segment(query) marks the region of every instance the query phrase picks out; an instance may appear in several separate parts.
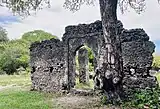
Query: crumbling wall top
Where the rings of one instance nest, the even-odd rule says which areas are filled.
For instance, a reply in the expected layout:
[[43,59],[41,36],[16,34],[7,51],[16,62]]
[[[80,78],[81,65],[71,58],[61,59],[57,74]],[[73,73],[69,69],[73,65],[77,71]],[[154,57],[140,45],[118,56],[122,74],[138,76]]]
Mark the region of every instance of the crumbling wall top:
[[48,45],[57,44],[55,45],[60,46],[64,44],[62,43],[61,42],[59,39],[55,39],[53,38],[49,40],[46,40],[39,42],[38,41],[31,44],[30,49],[30,51],[40,48],[42,48]]
[[142,28],[138,28],[134,29],[131,29],[127,30],[129,29],[124,29],[122,32],[121,37],[120,35],[121,39],[121,43],[125,42],[138,41],[149,41],[149,37],[146,33]]
[[67,34],[87,34],[97,32],[102,32],[102,25],[101,21],[98,20],[93,23],[89,24],[80,24],[75,26],[75,25],[68,26],[65,28],[65,32],[64,35]]

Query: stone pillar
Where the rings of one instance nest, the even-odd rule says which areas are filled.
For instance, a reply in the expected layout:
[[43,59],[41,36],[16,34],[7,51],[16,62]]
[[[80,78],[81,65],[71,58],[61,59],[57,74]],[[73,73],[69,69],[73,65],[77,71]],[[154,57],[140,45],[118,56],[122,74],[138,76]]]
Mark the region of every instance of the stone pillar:
[[89,69],[88,62],[89,64],[88,54],[88,50],[85,48],[80,48],[78,52],[78,56],[79,68],[79,82],[82,83],[88,83],[89,81]]

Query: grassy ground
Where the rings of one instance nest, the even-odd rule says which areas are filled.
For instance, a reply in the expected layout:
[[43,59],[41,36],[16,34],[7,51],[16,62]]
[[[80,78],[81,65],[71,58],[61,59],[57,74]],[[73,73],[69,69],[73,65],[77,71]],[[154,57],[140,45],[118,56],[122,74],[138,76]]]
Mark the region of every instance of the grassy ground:
[[15,86],[30,86],[31,84],[30,75],[0,75],[0,86],[6,86],[10,85]]
[[45,95],[41,93],[36,92],[32,92],[20,90],[18,90],[14,89],[16,90],[11,89],[13,90],[9,89],[11,90],[0,91],[0,109],[49,109],[51,106],[48,101],[45,101]]
[[0,109],[52,109],[50,108],[56,105],[52,103],[52,98],[54,97],[50,94],[37,92],[32,91],[28,91],[30,90],[31,81],[30,80],[30,76],[28,75],[9,75],[11,76],[5,75],[1,75],[0,78]]
[[[30,77],[29,75],[10,75],[12,76],[5,75],[1,75],[0,78],[0,109],[113,109],[112,107],[108,108],[104,106],[101,105],[98,98],[90,96],[91,97],[87,96],[84,97],[67,95],[63,96],[60,96],[56,94],[46,93],[31,91],[29,91],[30,89],[31,84]],[[89,84],[83,85],[85,84],[78,83],[78,78],[77,80],[77,84],[76,88],[83,89],[92,89],[93,87],[93,81],[90,81]],[[157,76],[159,82],[160,84],[160,72]],[[118,109],[120,108],[116,108],[114,109]]]
[[[0,75],[0,109],[83,109],[93,109],[94,105],[96,108],[99,107],[99,102],[97,102],[98,98],[92,97],[86,97],[88,96],[83,97],[67,95],[63,96],[55,94],[50,93],[46,93],[31,91],[30,90],[31,83],[29,75],[9,75],[11,76],[5,75]],[[93,85],[92,82],[90,82],[91,84],[86,85],[82,84],[77,84],[78,88],[84,89],[88,89],[89,88]]]
[[160,72],[156,74],[157,79],[159,83],[159,87],[160,85]]

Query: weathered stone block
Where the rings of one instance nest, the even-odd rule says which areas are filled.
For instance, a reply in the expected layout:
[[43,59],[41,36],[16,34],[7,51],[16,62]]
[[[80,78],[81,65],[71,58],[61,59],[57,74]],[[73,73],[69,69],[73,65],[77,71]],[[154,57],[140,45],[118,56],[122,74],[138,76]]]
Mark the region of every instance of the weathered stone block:
[[62,86],[66,81],[65,75],[66,77],[65,71],[67,67],[65,62],[66,58],[63,44],[60,40],[56,39],[54,39],[50,40],[43,41],[40,43],[36,43],[32,44],[30,48],[31,54],[31,60],[32,74],[31,72],[32,88],[35,90],[50,91],[58,91],[63,89],[63,86]]
[[142,68],[149,67],[152,65],[153,56],[152,55],[154,51],[155,47],[156,46],[152,43],[154,42],[149,41],[145,41],[141,40],[142,41],[137,41],[123,42],[122,45],[122,54],[124,66],[129,66],[138,67]]
[[149,77],[145,78],[139,77],[124,77],[123,82],[123,90],[126,92],[124,93],[128,95],[125,96],[132,96],[132,93],[133,95],[135,91],[140,90],[149,89],[158,87],[159,84],[158,83],[156,77]]

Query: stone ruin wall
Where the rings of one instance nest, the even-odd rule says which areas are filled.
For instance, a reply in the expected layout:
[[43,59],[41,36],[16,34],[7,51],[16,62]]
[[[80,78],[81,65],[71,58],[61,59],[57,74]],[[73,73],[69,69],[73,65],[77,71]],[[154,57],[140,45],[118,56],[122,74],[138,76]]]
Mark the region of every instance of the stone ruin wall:
[[[75,70],[76,72],[75,65],[76,67],[75,59],[76,51],[84,45],[85,45],[92,49],[95,60],[94,58],[94,64],[95,68],[97,66],[98,58],[99,51],[102,45],[103,41],[102,33],[102,29],[99,28],[103,27],[98,23],[99,21],[96,22],[91,24],[80,24],[77,26],[68,26],[65,28],[65,32],[62,38],[63,43],[69,47],[68,56],[68,71],[69,71],[68,75],[69,79],[68,80],[71,87],[74,87],[75,85],[75,73],[76,75]],[[100,25],[97,25],[98,24]]]
[[65,51],[64,50],[65,48],[63,43],[58,39],[53,39],[44,41],[41,42],[33,43],[30,48],[31,62],[30,61],[32,70],[31,74],[32,86],[33,90],[48,91],[46,92],[53,91],[51,92],[56,91],[62,90],[63,86],[64,85],[66,81],[65,72],[67,66],[66,65]]
[[[66,84],[70,84],[73,83],[72,86],[74,86],[75,78],[75,60],[74,56],[77,49],[78,50],[82,45],[86,44],[87,45],[92,49],[96,59],[95,66],[97,66],[98,62],[99,51],[104,41],[103,36],[101,21],[96,21],[96,22],[89,24],[80,24],[77,26],[69,26],[65,28],[65,32],[62,38],[62,42],[57,39],[47,40],[40,43],[36,43],[32,44],[30,49],[31,55],[31,62],[32,72],[31,77],[32,81],[33,89],[47,91],[55,91],[63,89]],[[136,84],[131,80],[132,83],[128,83],[131,81],[127,78],[133,77],[137,75],[137,71],[139,71],[140,77],[147,71],[143,69],[145,69],[151,67],[153,58],[152,53],[154,52],[155,46],[153,42],[149,41],[149,37],[145,32],[143,29],[132,29],[128,30],[123,28],[123,26],[121,22],[119,22],[118,26],[120,39],[122,43],[122,54],[124,62],[123,63],[125,68],[129,68],[129,71],[132,67],[135,70],[139,68],[139,70],[134,72],[136,73],[132,75],[125,72],[126,75],[128,75],[124,82],[125,86],[128,87],[127,85],[134,84]],[[140,83],[135,83],[138,84],[143,84],[143,81],[140,81]],[[154,81],[154,79],[150,79],[150,81]],[[137,85],[135,86],[132,85],[130,86],[137,87]]]
[[133,67],[137,67],[142,68],[147,67],[151,67],[153,58],[152,53],[154,52],[155,46],[153,42],[149,41],[149,37],[145,32],[143,29],[132,29],[130,30],[124,30],[121,36],[122,48],[122,53],[124,62],[124,66],[128,66],[129,65]]
[[[122,43],[122,52],[124,62],[124,66],[142,67],[150,67],[152,64],[152,60],[153,58],[152,53],[154,52],[155,48],[155,46],[153,42],[149,41],[149,37],[145,32],[144,30],[140,28],[134,29],[125,29],[120,21],[118,21],[117,25],[118,31],[119,29],[118,33],[120,37],[120,39]],[[102,41],[100,41],[98,42],[103,43],[104,38],[103,40],[102,36],[103,34],[102,30],[102,26],[101,21],[96,21],[96,22],[89,24],[80,24],[77,26],[67,26],[65,29],[65,33],[63,37],[63,40],[65,43],[66,39],[74,37],[82,37],[83,35],[92,34],[98,34],[100,38],[98,39]],[[77,45],[76,42],[75,45]],[[99,44],[101,45],[103,44]]]
[[149,41],[149,36],[147,35],[143,29],[131,29],[129,30],[124,30],[121,36],[122,48],[122,54],[124,70],[125,77],[123,79],[123,87],[126,92],[126,93],[131,94],[133,93],[135,89],[144,89],[148,87],[152,88],[157,86],[157,82],[156,77],[152,77],[150,74],[150,70],[152,66],[153,57],[152,55],[155,49],[155,46],[153,42]]

